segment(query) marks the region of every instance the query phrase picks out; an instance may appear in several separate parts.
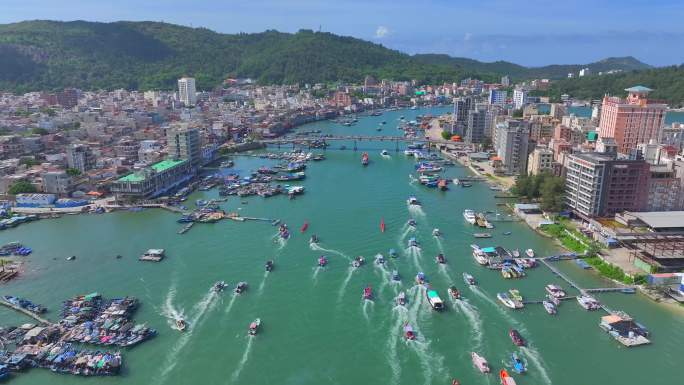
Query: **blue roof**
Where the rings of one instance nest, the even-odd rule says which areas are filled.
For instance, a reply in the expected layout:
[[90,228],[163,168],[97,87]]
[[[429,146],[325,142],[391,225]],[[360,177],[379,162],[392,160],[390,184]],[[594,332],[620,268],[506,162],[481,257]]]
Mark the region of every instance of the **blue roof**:
[[492,253],[496,252],[496,249],[493,247],[485,247],[487,248],[482,248],[481,250],[486,253]]
[[625,91],[630,92],[638,92],[636,93],[643,92],[649,92],[653,91],[653,90],[647,87],[639,85],[628,88],[626,88]]

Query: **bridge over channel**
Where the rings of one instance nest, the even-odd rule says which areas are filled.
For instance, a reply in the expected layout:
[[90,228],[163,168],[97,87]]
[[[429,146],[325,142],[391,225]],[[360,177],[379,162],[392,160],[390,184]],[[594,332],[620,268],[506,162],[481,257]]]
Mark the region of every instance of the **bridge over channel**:
[[328,142],[341,141],[346,141],[353,142],[353,149],[357,149],[357,142],[391,142],[395,143],[395,150],[398,151],[400,143],[418,143],[431,145],[439,147],[443,145],[465,150],[470,149],[470,145],[461,142],[457,142],[441,139],[409,138],[401,136],[388,136],[340,135],[323,135],[321,136],[306,136],[286,137],[262,140],[261,142],[267,145],[275,145],[279,146],[284,145],[303,145],[311,147],[317,147],[316,142],[324,144],[324,147]]

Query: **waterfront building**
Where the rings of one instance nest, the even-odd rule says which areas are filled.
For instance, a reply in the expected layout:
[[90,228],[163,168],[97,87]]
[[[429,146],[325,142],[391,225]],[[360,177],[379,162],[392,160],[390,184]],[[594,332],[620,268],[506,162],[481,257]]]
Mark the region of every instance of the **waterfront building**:
[[540,174],[544,172],[549,172],[553,173],[554,169],[554,154],[552,150],[548,148],[542,147],[536,147],[530,154],[528,158],[527,175],[536,175]]
[[117,199],[132,200],[155,198],[177,187],[191,179],[193,175],[191,163],[187,159],[177,160],[167,159],[140,170],[134,172],[118,179],[110,184],[110,189],[117,197]]
[[488,100],[489,104],[494,105],[499,105],[503,106],[506,102],[507,96],[507,91],[505,90],[490,89],[489,97]]
[[518,120],[509,120],[504,122],[497,124],[496,129],[494,145],[503,165],[503,171],[507,174],[512,175],[527,174],[528,147],[529,143],[529,122]]
[[72,168],[84,173],[94,168],[96,163],[96,157],[88,146],[81,144],[72,144],[67,147],[67,164],[69,168]]
[[644,160],[631,160],[619,159],[613,154],[593,152],[594,153],[584,153],[568,154],[565,158],[566,180],[566,205],[577,214],[585,218],[596,217],[608,217],[625,210],[634,211],[641,211],[647,206],[648,192],[644,186],[648,186],[649,172],[649,166]]
[[681,209],[680,205],[681,187],[682,181],[677,176],[674,167],[674,163],[668,163],[664,164],[650,164],[650,175],[648,183],[648,200],[646,208],[647,211],[669,211]]
[[483,143],[484,140],[488,135],[489,128],[496,113],[490,111],[485,107],[481,107],[468,111],[467,127],[465,131],[464,140],[467,144],[478,143]]
[[174,127],[170,127],[167,131],[167,145],[169,158],[177,160],[184,159],[188,160],[192,168],[197,168],[201,165],[202,159],[200,139],[199,130],[181,125]]
[[195,79],[190,77],[184,77],[178,80],[179,98],[182,103],[186,106],[195,106],[197,99],[196,90]]
[[523,108],[524,105],[527,104],[527,90],[522,88],[516,88],[513,92],[513,101],[515,109],[519,109]]
[[15,199],[16,205],[20,207],[37,207],[50,205],[54,203],[57,197],[53,194],[41,194],[31,193],[29,194],[16,194]]
[[658,140],[664,122],[667,105],[648,99],[648,93],[653,90],[642,86],[635,86],[624,90],[628,92],[628,97],[624,99],[618,97],[604,96],[602,105],[599,126],[599,136],[614,138],[618,146],[618,151],[624,155],[641,143],[647,143],[651,140]]
[[62,195],[68,195],[71,191],[72,184],[71,181],[71,177],[64,171],[50,171],[42,174],[42,182],[43,192],[48,193]]

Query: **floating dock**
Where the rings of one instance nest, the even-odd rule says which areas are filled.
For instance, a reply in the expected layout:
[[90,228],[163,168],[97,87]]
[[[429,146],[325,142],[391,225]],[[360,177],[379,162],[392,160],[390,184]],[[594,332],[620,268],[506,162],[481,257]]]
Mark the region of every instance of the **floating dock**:
[[17,311],[23,314],[32,318],[42,324],[47,325],[52,325],[52,323],[48,320],[35,313],[28,310],[15,305],[8,302],[3,299],[0,299],[0,305],[2,305]]

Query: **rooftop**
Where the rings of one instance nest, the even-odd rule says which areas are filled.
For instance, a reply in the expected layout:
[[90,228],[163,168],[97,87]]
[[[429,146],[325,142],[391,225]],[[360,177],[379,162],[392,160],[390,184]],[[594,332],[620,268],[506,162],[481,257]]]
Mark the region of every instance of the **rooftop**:
[[684,228],[684,211],[664,211],[662,212],[629,212],[630,215],[637,218],[653,229],[665,228]]
[[[163,172],[187,161],[184,160],[175,160],[167,159],[154,164],[149,168],[158,173]],[[144,181],[146,177],[144,172],[138,171],[139,172],[134,172],[118,179],[117,182],[139,182]]]
[[628,92],[643,93],[647,93],[653,91],[653,90],[647,87],[639,85],[628,88],[627,88],[624,90]]

